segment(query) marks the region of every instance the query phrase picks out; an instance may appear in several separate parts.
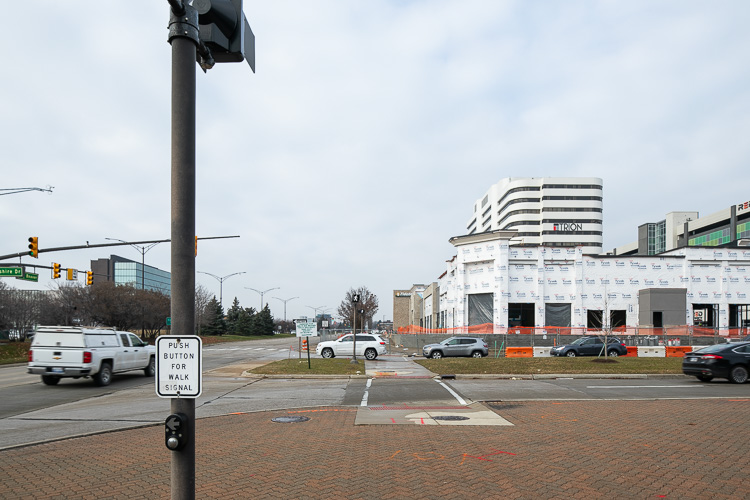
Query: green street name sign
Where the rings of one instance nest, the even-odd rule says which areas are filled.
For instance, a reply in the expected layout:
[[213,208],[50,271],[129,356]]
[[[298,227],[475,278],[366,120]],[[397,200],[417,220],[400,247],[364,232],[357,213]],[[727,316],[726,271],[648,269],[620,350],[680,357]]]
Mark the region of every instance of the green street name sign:
[[34,273],[24,273],[23,276],[17,277],[16,279],[35,282],[38,282],[38,274]]
[[0,267],[0,277],[23,277],[23,267]]

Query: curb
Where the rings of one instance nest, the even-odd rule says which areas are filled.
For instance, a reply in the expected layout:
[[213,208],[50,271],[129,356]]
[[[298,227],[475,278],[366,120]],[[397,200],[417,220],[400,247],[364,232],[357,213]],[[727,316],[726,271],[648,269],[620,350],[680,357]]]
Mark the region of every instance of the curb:
[[565,379],[684,379],[688,379],[692,377],[680,374],[456,374],[454,375],[442,374],[437,376],[440,378],[468,379],[511,380],[542,380]]

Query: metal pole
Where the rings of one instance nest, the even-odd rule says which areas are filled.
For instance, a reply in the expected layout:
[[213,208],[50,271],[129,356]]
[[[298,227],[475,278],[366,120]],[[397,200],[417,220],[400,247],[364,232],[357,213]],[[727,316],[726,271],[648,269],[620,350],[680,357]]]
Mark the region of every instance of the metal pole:
[[[171,172],[171,312],[173,335],[195,335],[195,263],[194,248],[195,226],[195,189],[196,167],[195,163],[196,111],[196,41],[184,36],[169,37],[172,49]],[[195,499],[195,400],[191,398],[171,398],[171,413],[184,413],[187,417],[187,442],[182,450],[172,452],[171,469],[171,499],[190,500]],[[197,30],[197,12],[191,7],[185,6],[186,13],[181,16],[171,15],[170,25],[183,21]]]

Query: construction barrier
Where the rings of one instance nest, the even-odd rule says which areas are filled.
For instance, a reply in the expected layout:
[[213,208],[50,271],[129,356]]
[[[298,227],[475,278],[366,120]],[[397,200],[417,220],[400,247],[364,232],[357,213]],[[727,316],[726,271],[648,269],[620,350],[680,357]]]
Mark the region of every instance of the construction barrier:
[[637,353],[638,357],[666,357],[666,351],[664,346],[637,346]]
[[666,357],[684,357],[684,354],[692,351],[694,349],[690,346],[666,346]]
[[638,357],[638,346],[626,346],[627,350],[627,354],[624,355],[624,357]]
[[551,356],[550,352],[552,348],[553,347],[533,347],[533,357],[549,357]]
[[302,342],[302,346],[301,350],[303,351],[307,351],[308,349],[308,343],[307,339],[303,339]]
[[533,351],[534,347],[506,347],[506,352],[505,357],[509,358],[512,357],[533,357],[534,352]]

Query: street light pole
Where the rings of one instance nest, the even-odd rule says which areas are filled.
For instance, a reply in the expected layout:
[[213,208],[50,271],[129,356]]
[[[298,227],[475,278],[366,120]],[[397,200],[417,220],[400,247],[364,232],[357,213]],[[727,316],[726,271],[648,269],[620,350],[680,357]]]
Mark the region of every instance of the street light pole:
[[[161,242],[155,242],[148,245],[138,245],[131,243],[125,241],[120,239],[114,238],[106,238],[104,240],[117,241],[128,244],[134,248],[142,253],[142,262],[141,285],[141,290],[145,291],[145,253]],[[142,328],[141,337],[145,336],[145,327],[144,320],[143,307],[141,307],[142,324]]]
[[280,287],[277,287],[261,291],[253,288],[247,287],[244,288],[249,289],[255,291],[260,294],[261,298],[261,306],[260,310],[262,310],[264,306],[263,296],[266,293],[273,290],[280,289]]
[[148,245],[138,245],[131,243],[125,241],[120,239],[114,238],[106,238],[104,240],[117,241],[128,244],[136,249],[142,253],[142,264],[141,289],[145,291],[145,253],[146,253],[160,242],[155,242]]
[[285,324],[287,320],[286,308],[287,302],[297,298],[300,298],[298,297],[294,297],[286,299],[282,299],[277,297],[272,297],[283,302],[284,304],[284,320]]
[[247,272],[238,272],[228,275],[221,277],[207,272],[197,271],[197,273],[206,274],[215,278],[220,282],[220,304],[223,309],[223,281],[232,276],[241,274],[245,274]]

